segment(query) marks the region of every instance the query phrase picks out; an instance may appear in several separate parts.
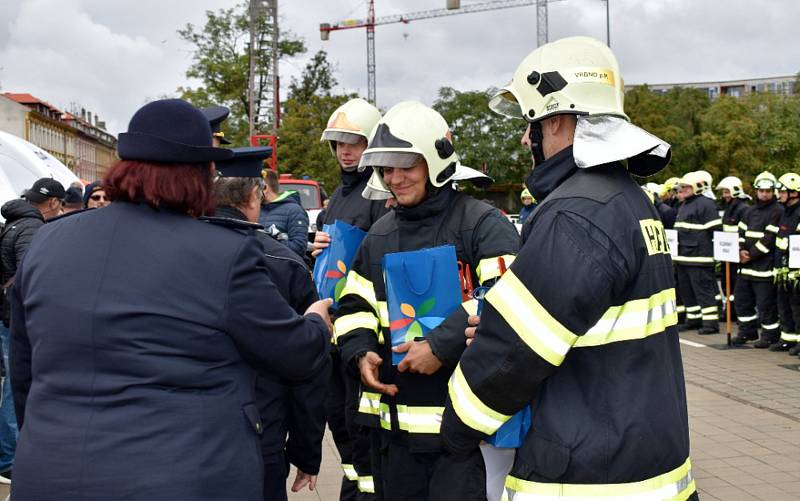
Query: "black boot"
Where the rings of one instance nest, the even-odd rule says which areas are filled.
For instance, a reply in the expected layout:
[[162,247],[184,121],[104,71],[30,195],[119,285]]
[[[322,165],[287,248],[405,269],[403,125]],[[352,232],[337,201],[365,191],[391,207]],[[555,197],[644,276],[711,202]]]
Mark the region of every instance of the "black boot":
[[796,343],[792,342],[787,342],[782,340],[778,340],[778,341],[769,346],[769,350],[777,352],[783,351],[787,351],[791,348],[795,346]]
[[743,345],[750,341],[754,341],[758,339],[758,336],[755,334],[745,334],[739,333],[731,339],[732,345]]
[[789,355],[796,355],[800,354],[800,344],[795,344],[795,346],[794,346],[788,350]]
[[679,332],[683,332],[695,330],[701,328],[701,325],[692,323],[682,323],[677,326]]
[[774,339],[768,338],[763,338],[763,337],[757,341],[753,344],[753,347],[759,349],[763,349],[770,348],[770,346],[776,342]]
[[702,326],[698,331],[698,334],[702,335],[706,335],[715,334],[719,333],[719,325],[717,321],[703,321]]

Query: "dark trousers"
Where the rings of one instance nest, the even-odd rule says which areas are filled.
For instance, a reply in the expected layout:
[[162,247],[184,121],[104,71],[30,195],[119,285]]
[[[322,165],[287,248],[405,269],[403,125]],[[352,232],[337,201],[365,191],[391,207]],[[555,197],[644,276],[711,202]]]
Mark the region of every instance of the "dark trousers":
[[731,309],[731,318],[733,322],[737,319],[737,315],[735,305],[735,291],[737,282],[740,278],[737,273],[738,267],[737,263],[730,263],[730,292],[730,296],[725,300],[725,295],[727,291],[726,263],[721,263],[721,294],[718,295],[719,299],[718,304],[724,308],[721,311],[720,319],[724,321],[725,317],[721,312],[730,305]]
[[686,307],[686,314],[687,324],[694,327],[700,326],[718,328],[718,309],[716,299],[718,288],[713,267],[677,265],[678,285],[682,299]]
[[485,467],[482,456],[477,448],[471,454],[464,456],[455,456],[445,452],[435,453],[412,453],[407,446],[391,441],[386,449],[383,467],[386,501],[486,501],[486,478]]
[[760,324],[762,338],[771,342],[777,342],[779,335],[779,329],[776,285],[771,281],[759,281],[744,277],[739,277],[736,284],[735,296],[736,300],[735,305],[740,336],[755,339],[758,335],[757,330]]
[[332,379],[328,395],[328,424],[341,459],[343,474],[340,492],[340,501],[371,501],[375,500],[374,489],[369,485],[374,484],[371,468],[369,431],[354,423],[357,410],[359,393],[358,384],[354,377],[347,373],[337,350],[332,355]]
[[791,302],[792,293],[779,286],[777,289],[777,306],[780,323],[780,338],[788,342],[793,342],[796,335],[796,325]]
[[264,472],[263,495],[263,501],[287,501],[286,485],[289,467],[283,453],[280,453],[264,458]]

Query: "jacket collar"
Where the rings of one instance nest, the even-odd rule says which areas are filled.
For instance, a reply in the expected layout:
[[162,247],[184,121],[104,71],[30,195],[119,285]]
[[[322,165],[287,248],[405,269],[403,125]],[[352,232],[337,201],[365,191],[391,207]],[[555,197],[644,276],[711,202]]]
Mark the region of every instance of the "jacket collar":
[[429,187],[429,194],[427,198],[416,206],[411,207],[397,206],[395,210],[397,216],[400,220],[415,221],[425,219],[446,211],[449,206],[455,191],[450,184],[448,184],[437,189]]
[[569,146],[551,157],[539,165],[534,167],[526,179],[525,184],[536,200],[541,202],[561,184],[569,177],[576,172],[578,168],[573,157],[573,147]]
[[371,175],[373,170],[369,168],[361,172],[357,169],[350,171],[341,170],[341,177],[342,195],[346,196],[361,185],[362,183],[365,184]]

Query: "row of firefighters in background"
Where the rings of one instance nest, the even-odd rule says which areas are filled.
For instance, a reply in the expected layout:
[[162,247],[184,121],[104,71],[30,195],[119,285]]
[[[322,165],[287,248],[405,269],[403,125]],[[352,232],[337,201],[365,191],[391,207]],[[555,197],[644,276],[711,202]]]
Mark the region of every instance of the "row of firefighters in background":
[[679,329],[684,331],[697,329],[699,334],[714,334],[719,332],[720,305],[727,289],[725,273],[721,273],[721,286],[716,280],[713,235],[715,231],[733,232],[739,235],[739,265],[732,265],[730,295],[724,303],[732,306],[732,318],[737,319],[739,330],[732,342],[738,346],[753,340],[755,348],[768,348],[773,351],[788,351],[793,355],[800,353],[798,346],[800,321],[800,290],[798,283],[800,270],[789,269],[789,235],[800,233],[800,175],[790,172],[777,178],[769,172],[762,172],[754,180],[755,200],[744,191],[742,181],[733,175],[725,178],[715,187],[721,196],[721,210],[715,201],[711,175],[703,170],[668,179],[663,185],[649,183],[643,187],[652,198],[667,229],[676,229],[678,236],[677,254],[673,256],[677,277],[678,311],[683,316]]

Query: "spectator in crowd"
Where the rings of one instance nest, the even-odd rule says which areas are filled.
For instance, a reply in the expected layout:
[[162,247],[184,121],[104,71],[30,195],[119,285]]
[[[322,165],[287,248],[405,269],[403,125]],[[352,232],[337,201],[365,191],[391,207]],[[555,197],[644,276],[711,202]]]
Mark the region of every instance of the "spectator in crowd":
[[[2,299],[5,299],[6,293],[13,284],[18,267],[30,243],[38,229],[43,225],[45,220],[55,216],[61,210],[61,200],[66,195],[62,184],[50,178],[43,178],[36,181],[32,187],[24,192],[24,199],[12,200],[4,204],[0,212],[7,222],[0,236],[0,279],[3,289]],[[11,379],[9,371],[9,346],[10,304],[4,300],[2,310],[2,325],[0,325],[0,345],[2,349],[2,361],[6,374],[2,387],[2,406],[0,406],[0,482],[9,481],[14,460],[18,430],[13,401],[8,397],[11,393]]]
[[83,209],[84,207],[82,189],[71,185],[66,191],[64,199],[63,213],[64,214]]
[[277,172],[267,169],[265,179],[264,200],[261,206],[261,214],[258,222],[271,234],[301,257],[305,257],[308,240],[308,233],[309,221],[308,216],[301,204],[299,195],[293,191],[287,191],[281,194]]
[[99,181],[89,184],[86,188],[84,196],[84,204],[86,208],[101,208],[110,204],[110,201],[103,187]]
[[259,452],[259,436],[263,430],[254,394],[256,367],[295,381],[311,377],[327,363],[330,342],[329,301],[315,302],[300,316],[283,300],[269,276],[262,247],[253,235],[197,221],[198,216],[213,210],[214,161],[230,158],[232,151],[213,147],[210,126],[202,112],[183,100],[171,99],[150,102],[135,113],[126,133],[120,134],[118,148],[121,161],[109,171],[103,185],[114,203],[103,210],[84,211],[42,227],[27,252],[11,291],[12,385],[20,432],[11,494],[15,501],[142,499],[157,501],[256,500],[262,496],[263,465]]

